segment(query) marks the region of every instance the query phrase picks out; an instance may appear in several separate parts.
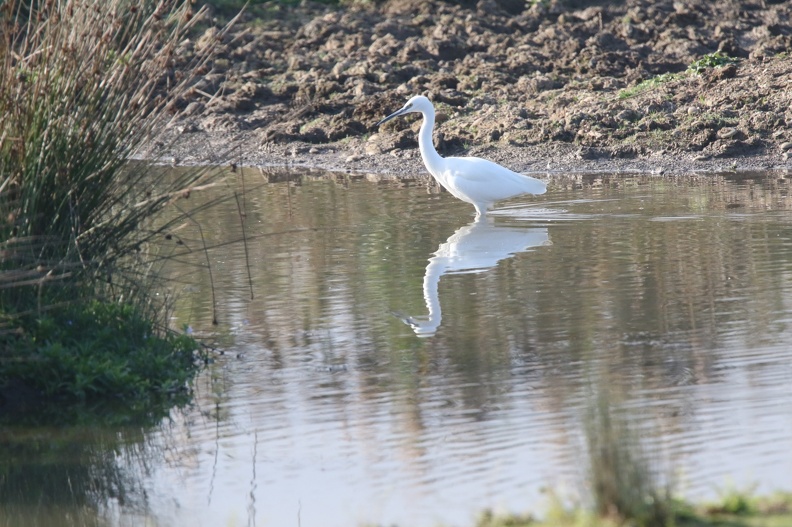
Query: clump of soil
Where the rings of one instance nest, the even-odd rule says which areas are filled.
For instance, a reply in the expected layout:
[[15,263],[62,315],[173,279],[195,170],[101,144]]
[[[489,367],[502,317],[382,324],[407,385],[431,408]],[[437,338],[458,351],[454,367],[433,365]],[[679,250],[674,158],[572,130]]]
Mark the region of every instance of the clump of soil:
[[[205,161],[228,146],[240,146],[230,159],[213,159],[248,164],[282,164],[290,162],[327,167],[404,172],[418,170],[416,120],[397,119],[377,130],[372,127],[382,117],[401,107],[409,96],[421,93],[431,97],[439,113],[435,141],[442,154],[488,151],[488,158],[513,160],[511,167],[522,170],[557,167],[690,167],[691,163],[754,161],[762,166],[792,166],[792,3],[767,0],[700,2],[693,0],[629,0],[619,3],[495,0],[451,4],[437,0],[388,0],[373,7],[332,8],[307,2],[294,9],[271,4],[269,19],[243,20],[228,37],[211,71],[195,85],[171,134],[182,134],[174,153],[182,162]],[[216,36],[212,29],[184,46],[185,57]]]

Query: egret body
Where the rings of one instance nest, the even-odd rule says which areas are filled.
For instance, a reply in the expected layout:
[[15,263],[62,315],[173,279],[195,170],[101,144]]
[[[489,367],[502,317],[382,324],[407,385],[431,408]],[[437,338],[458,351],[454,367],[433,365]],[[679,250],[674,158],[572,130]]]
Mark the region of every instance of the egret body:
[[475,157],[450,157],[444,158],[438,154],[433,144],[432,133],[435,122],[435,112],[431,101],[423,96],[414,96],[402,108],[378,122],[376,126],[396,117],[415,112],[423,114],[423,120],[419,134],[419,147],[423,162],[430,173],[443,187],[460,200],[473,204],[479,217],[485,214],[490,207],[497,201],[525,194],[542,194],[546,192],[546,184],[540,180],[514,172],[491,161]]

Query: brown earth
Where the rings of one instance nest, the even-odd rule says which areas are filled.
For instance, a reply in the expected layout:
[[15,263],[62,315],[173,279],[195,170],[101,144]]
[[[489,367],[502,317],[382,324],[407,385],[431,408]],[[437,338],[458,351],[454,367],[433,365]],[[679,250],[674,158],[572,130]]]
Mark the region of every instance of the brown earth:
[[[491,158],[519,171],[637,170],[659,172],[761,168],[792,169],[792,2],[767,0],[701,2],[688,0],[630,0],[614,3],[502,0],[450,3],[434,0],[390,0],[367,7],[329,7],[308,2],[294,8],[271,3],[266,18],[243,18],[222,41],[218,58],[180,106],[182,113],[162,138],[177,141],[167,154],[181,163],[215,162],[248,165],[302,165],[323,168],[397,174],[422,173],[416,138],[420,117],[397,119],[377,130],[374,123],[402,106],[411,95],[427,94],[439,110],[435,141],[442,154],[471,154]],[[201,37],[185,43],[181,52],[186,57],[218,35],[211,27]],[[697,61],[718,51],[707,63]]]

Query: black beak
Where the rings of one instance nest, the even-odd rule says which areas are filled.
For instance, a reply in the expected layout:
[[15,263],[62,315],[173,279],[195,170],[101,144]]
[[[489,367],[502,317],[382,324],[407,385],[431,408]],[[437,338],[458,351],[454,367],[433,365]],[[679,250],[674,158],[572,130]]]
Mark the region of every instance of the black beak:
[[386,122],[394,118],[405,114],[409,108],[405,107],[395,112],[381,120],[377,123],[376,122],[375,127],[377,127]]

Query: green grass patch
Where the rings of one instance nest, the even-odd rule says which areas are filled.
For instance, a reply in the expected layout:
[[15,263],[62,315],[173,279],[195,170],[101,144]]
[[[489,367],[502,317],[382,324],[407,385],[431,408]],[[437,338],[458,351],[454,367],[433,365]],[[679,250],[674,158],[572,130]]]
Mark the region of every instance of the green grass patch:
[[729,56],[721,52],[715,52],[706,55],[700,59],[695,61],[688,66],[688,70],[699,75],[708,69],[725,66],[731,64],[737,63],[738,59]]
[[20,383],[48,398],[88,401],[103,398],[140,402],[185,393],[191,380],[202,364],[203,355],[197,342],[186,334],[160,333],[138,309],[131,305],[92,301],[52,309],[40,315],[21,317],[19,331],[0,337],[0,385],[10,382]]

